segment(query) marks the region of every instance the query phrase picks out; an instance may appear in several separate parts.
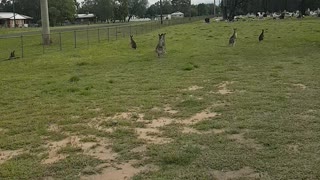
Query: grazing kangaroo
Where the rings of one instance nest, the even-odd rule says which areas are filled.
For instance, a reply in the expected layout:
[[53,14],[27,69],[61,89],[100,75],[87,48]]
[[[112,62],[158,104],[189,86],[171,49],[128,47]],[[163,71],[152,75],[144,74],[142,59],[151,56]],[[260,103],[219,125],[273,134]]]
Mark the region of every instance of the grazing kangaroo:
[[9,60],[14,59],[15,59],[15,50],[11,52],[9,58]]
[[131,45],[132,48],[135,49],[137,48],[137,44],[136,43],[133,39],[133,35],[130,35]]
[[230,38],[229,41],[229,45],[235,46],[237,37],[237,33],[236,30],[238,29],[234,29],[234,33],[233,34]]
[[263,41],[264,39],[264,30],[262,30],[262,32],[259,37],[259,42]]
[[162,34],[158,34],[159,38],[158,45],[157,43],[156,49],[156,53],[158,54],[158,58],[159,57],[165,53],[166,53],[165,37],[166,33]]

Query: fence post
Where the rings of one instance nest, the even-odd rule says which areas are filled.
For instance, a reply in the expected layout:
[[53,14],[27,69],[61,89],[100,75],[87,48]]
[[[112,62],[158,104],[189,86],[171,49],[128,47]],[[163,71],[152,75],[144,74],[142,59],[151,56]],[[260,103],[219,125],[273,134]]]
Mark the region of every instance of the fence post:
[[100,29],[98,27],[98,43],[100,43]]
[[60,45],[59,43],[60,47],[60,51],[62,51],[62,41],[61,32],[59,32]]
[[76,31],[74,31],[74,48],[77,48],[77,38]]
[[107,32],[107,37],[109,43],[110,40],[110,29],[108,27]]
[[21,35],[21,56],[23,59],[24,55],[24,48],[23,39],[23,35]]

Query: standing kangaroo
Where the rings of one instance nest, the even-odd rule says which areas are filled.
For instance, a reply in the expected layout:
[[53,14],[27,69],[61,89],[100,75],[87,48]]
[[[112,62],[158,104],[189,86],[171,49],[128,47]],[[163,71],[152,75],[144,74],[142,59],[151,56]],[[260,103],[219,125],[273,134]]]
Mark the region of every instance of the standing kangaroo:
[[235,46],[237,37],[237,31],[236,33],[237,29],[234,29],[234,33],[233,34],[230,38],[229,41],[229,45]]
[[157,44],[156,48],[156,52],[158,56],[159,57],[165,53],[166,53],[165,37],[166,33],[162,34],[158,34],[159,38],[158,44]]
[[15,56],[15,50],[11,52],[9,58],[9,60],[17,58]]
[[131,43],[130,41],[131,45],[131,48],[136,49],[137,48],[137,44],[136,43],[133,39],[133,35],[130,35],[130,39]]
[[262,30],[262,32],[259,37],[259,42],[263,41],[264,39],[264,30]]

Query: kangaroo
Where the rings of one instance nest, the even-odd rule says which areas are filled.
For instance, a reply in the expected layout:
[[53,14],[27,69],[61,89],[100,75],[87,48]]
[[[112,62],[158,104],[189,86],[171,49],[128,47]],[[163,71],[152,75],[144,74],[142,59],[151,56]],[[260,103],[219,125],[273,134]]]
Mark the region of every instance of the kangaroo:
[[134,50],[135,49],[137,48],[137,44],[136,43],[133,39],[133,35],[130,35],[131,46]]
[[237,33],[236,30],[238,29],[234,29],[234,33],[233,34],[230,38],[229,41],[229,45],[235,46],[237,37]]
[[263,41],[264,39],[264,30],[262,30],[262,32],[259,37],[259,42]]
[[155,50],[158,55],[158,57],[159,57],[165,53],[166,52],[165,37],[166,34],[165,33],[163,34],[158,34],[159,38],[159,40]]
[[9,60],[14,59],[15,59],[15,50],[11,52],[9,58]]

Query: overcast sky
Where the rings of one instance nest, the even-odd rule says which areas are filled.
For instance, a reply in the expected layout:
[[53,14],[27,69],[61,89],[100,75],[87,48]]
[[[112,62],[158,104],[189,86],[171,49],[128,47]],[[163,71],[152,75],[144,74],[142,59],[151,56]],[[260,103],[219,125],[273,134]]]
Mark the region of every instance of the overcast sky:
[[[191,0],[192,4],[207,3],[212,3],[215,1],[213,0]],[[158,1],[160,0],[147,0],[149,1],[149,5],[153,4]],[[219,3],[220,1],[221,0],[216,0],[216,3]],[[77,0],[78,2],[82,2],[84,0]]]

